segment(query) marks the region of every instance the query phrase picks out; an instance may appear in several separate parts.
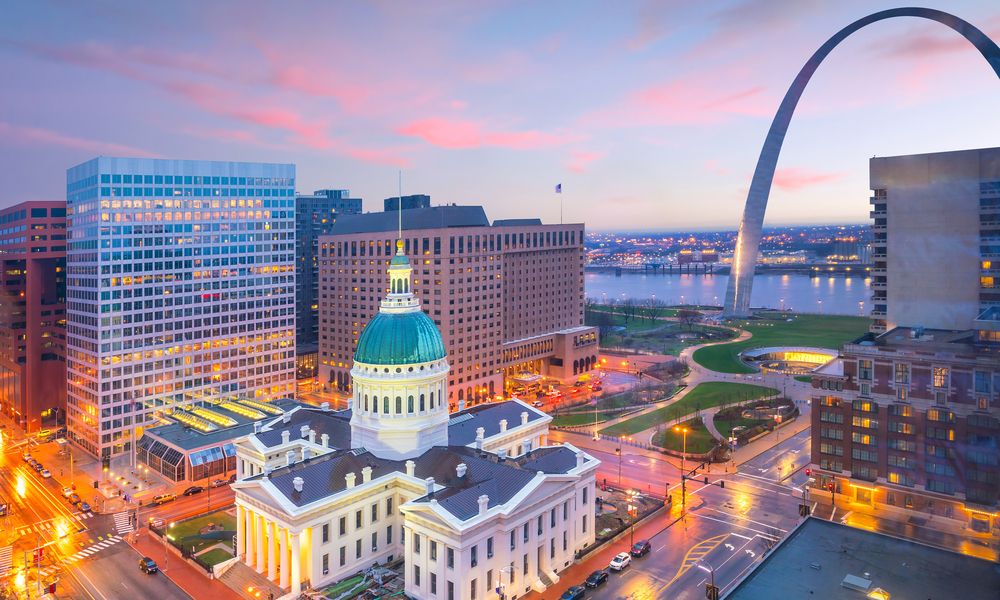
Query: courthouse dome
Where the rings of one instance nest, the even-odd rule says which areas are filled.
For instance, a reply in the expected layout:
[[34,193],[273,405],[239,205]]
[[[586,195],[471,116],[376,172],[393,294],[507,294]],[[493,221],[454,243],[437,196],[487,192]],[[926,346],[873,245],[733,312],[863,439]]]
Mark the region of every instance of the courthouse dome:
[[446,352],[442,337],[433,320],[420,310],[409,312],[396,313],[378,312],[362,331],[354,357],[355,362],[374,365],[399,365],[431,362],[445,358]]

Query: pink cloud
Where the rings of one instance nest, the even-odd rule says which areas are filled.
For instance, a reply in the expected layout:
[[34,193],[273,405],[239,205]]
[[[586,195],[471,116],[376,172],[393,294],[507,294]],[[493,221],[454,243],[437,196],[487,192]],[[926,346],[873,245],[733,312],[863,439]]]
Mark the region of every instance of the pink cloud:
[[135,147],[116,143],[77,137],[42,128],[19,126],[0,121],[0,137],[16,141],[25,144],[47,146],[56,146],[84,151],[92,154],[105,155],[119,155],[143,157],[157,157],[157,154]]
[[452,149],[461,149],[487,147],[498,147],[522,150],[528,150],[558,146],[578,140],[579,136],[563,133],[548,133],[535,130],[511,131],[492,131],[487,129],[484,124],[476,121],[453,119],[442,117],[432,117],[407,123],[397,129],[397,133],[407,136],[417,137],[434,146]]
[[842,178],[845,174],[837,172],[824,172],[812,171],[801,168],[790,167],[777,169],[774,175],[773,184],[780,189],[787,191],[796,191],[811,186],[838,180]]
[[606,153],[598,151],[573,150],[566,165],[568,169],[574,172],[581,173],[585,171],[592,163],[605,157]]

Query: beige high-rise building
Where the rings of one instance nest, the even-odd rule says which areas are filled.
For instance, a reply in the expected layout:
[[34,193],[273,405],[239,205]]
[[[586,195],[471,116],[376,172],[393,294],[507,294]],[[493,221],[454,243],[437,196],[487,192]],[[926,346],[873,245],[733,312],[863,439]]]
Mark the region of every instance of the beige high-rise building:
[[[584,224],[544,225],[537,219],[489,221],[481,206],[449,206],[410,209],[403,212],[404,253],[413,261],[413,291],[422,300],[422,306],[441,331],[451,363],[449,379],[449,406],[454,410],[494,399],[512,385],[545,376],[569,381],[594,368],[598,351],[596,328],[584,326]],[[358,337],[388,289],[387,266],[394,252],[398,217],[394,211],[343,217],[320,242],[320,381],[328,388],[350,389],[350,371]]]

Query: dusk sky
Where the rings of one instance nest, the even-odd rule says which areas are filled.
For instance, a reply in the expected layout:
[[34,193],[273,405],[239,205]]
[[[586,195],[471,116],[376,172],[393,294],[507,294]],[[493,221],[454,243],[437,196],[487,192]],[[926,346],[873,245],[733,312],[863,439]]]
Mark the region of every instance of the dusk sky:
[[[590,229],[736,228],[764,135],[780,99],[802,64],[833,32],[872,11],[901,5],[898,1],[790,0],[619,2],[97,2],[6,2],[0,22],[0,150],[0,207],[35,199],[65,199],[65,169],[97,155],[287,162],[298,165],[298,191],[343,187],[364,198],[366,210],[381,210],[381,199],[396,194],[397,169],[403,169],[404,193],[429,193],[434,203],[484,204],[490,218],[537,216],[558,223],[559,199],[552,188],[562,182],[566,221],[584,221]],[[769,224],[866,221],[869,157],[1000,146],[1000,82],[978,52],[956,33],[939,24],[912,18],[872,24],[840,45],[818,71],[802,99],[784,146],[768,215]],[[926,5],[953,12],[1000,41],[1000,4],[992,0],[950,0]]]

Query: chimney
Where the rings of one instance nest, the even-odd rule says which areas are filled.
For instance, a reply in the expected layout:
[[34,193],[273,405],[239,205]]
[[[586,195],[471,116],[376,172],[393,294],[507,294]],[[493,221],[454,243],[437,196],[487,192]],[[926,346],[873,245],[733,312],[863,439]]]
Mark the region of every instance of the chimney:
[[348,489],[355,487],[356,483],[356,475],[354,472],[350,472],[345,475],[346,485]]
[[290,450],[286,452],[286,465],[289,466],[293,465],[295,462],[295,451],[291,450]]
[[499,461],[504,461],[507,457],[508,452],[506,448],[502,448],[504,449],[499,449],[497,453]]
[[467,469],[467,465],[464,463],[459,463],[456,468],[456,473],[457,477],[461,479],[466,475]]
[[478,505],[479,509],[478,514],[483,515],[487,512],[489,503],[489,496],[484,494],[484,495],[479,496],[478,501]]
[[460,400],[458,401],[457,410],[459,412],[465,409],[465,402],[464,400]]
[[321,435],[321,443],[323,447],[329,447],[329,435],[325,433]]
[[575,455],[576,459],[576,466],[577,468],[582,467],[585,461],[585,457],[583,453],[578,451]]
[[406,470],[406,475],[412,477],[415,473],[415,462],[412,460],[407,460],[405,464]]
[[480,427],[476,429],[476,440],[483,440],[485,437],[485,429],[484,427]]
[[327,412],[331,409],[330,408],[329,402],[325,402],[321,403],[320,407],[322,411]]
[[300,437],[304,439],[307,438],[310,430],[309,425],[302,425],[300,428]]
[[435,480],[432,476],[425,479],[426,493],[429,496],[433,496],[434,490]]
[[254,432],[255,434],[260,433],[262,423],[258,421],[254,423]]
[[506,419],[502,419],[499,423],[500,427],[500,432],[502,433],[507,431],[507,429],[508,423]]
[[362,474],[363,482],[370,482],[372,477],[372,472],[373,470],[371,466],[365,466],[362,470]]
[[296,492],[302,492],[303,488],[304,480],[300,477],[295,477],[293,480],[293,487]]
[[529,456],[532,450],[532,446],[533,444],[531,440],[529,440],[524,443],[524,454]]
[[308,436],[309,440],[309,442],[315,444],[316,440],[316,431],[314,430],[309,430]]
[[290,441],[290,431],[288,430],[283,430],[281,433],[281,440],[282,444],[288,444]]
[[521,425],[526,425],[528,422],[528,411],[524,411],[520,413],[521,419]]
[[309,448],[303,447],[302,450],[302,460],[305,461],[309,459],[311,454]]
[[291,416],[290,412],[284,412],[282,416],[282,422],[286,424],[290,422]]

